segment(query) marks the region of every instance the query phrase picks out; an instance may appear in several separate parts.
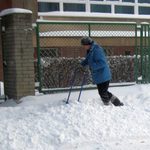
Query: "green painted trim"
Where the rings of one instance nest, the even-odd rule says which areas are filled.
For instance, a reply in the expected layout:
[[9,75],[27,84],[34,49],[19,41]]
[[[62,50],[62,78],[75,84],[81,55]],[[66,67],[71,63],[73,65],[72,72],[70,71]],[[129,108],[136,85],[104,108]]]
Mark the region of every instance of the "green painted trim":
[[140,74],[142,77],[141,83],[143,83],[143,25],[141,25],[140,36],[140,47],[141,61],[141,65],[140,63],[141,70],[141,74]]
[[138,40],[137,33],[139,28],[138,28],[136,24],[135,29],[135,53],[134,66],[134,77],[136,82],[138,82],[138,46],[137,42]]
[[40,42],[39,29],[39,25],[38,23],[36,29],[36,33],[37,47],[37,53],[38,59],[37,63],[38,69],[38,75],[39,87],[39,91],[40,93],[42,88],[41,77],[41,65],[40,52]]
[[150,84],[150,24],[148,27],[148,81]]

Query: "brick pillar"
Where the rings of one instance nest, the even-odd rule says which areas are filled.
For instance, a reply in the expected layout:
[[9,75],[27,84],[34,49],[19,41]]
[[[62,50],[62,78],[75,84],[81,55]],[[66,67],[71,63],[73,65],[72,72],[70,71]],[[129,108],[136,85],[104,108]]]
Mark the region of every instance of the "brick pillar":
[[1,28],[2,30],[1,25],[1,17],[0,20],[0,81],[3,81],[3,66],[2,53],[2,40],[1,35],[2,37],[2,33]]
[[4,63],[6,63],[6,67],[4,67],[4,78],[5,94],[9,97],[7,98],[12,98],[18,101],[21,97],[27,96],[30,95],[34,95],[34,61],[33,56],[32,35],[32,13],[29,11],[21,9],[8,9],[10,10],[6,10],[2,11],[2,25],[4,30],[2,35],[3,51]]

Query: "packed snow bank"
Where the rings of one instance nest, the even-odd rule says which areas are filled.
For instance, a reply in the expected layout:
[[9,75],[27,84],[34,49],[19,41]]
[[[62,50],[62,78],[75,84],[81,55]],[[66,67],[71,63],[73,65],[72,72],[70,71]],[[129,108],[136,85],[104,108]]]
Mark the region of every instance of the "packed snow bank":
[[8,101],[0,105],[0,112],[1,116],[0,125],[0,149],[3,150],[128,150],[149,150],[150,142],[150,135],[149,137],[150,129],[150,84],[146,85],[137,85],[126,87],[114,87],[110,88],[110,91],[119,97],[124,102],[125,106],[121,107],[109,106],[104,106],[100,100],[97,90],[92,90],[84,91],[81,96],[81,102],[77,103],[78,92],[73,92],[71,96],[71,101],[67,106],[63,101],[68,95],[68,93],[63,93],[47,95],[43,95],[24,97],[21,103],[17,105],[11,100]]

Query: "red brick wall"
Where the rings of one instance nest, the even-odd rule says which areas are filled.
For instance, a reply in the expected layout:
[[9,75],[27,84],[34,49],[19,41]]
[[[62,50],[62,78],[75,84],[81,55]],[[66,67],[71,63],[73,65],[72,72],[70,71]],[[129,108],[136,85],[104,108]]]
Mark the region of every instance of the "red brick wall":
[[11,8],[22,8],[31,10],[33,12],[32,17],[32,21],[35,22],[36,22],[37,16],[37,10],[38,12],[37,4],[37,0],[0,0],[0,11],[4,9]]
[[12,6],[12,0],[0,0],[0,10],[7,9],[7,8],[11,8]]
[[[3,81],[3,65],[2,52],[2,47],[1,34],[1,29],[0,31],[0,81]],[[0,11],[4,10],[5,9],[13,7],[12,6],[12,1],[10,0],[0,0]],[[1,19],[0,21],[0,30],[1,28]]]
[[[3,9],[14,8],[22,8],[31,10],[33,13],[32,17],[32,21],[35,22],[37,18],[37,0],[0,0],[0,11],[5,10]],[[2,54],[2,49],[1,44],[2,46],[1,41],[1,32],[0,34],[0,81],[3,80],[3,69]]]

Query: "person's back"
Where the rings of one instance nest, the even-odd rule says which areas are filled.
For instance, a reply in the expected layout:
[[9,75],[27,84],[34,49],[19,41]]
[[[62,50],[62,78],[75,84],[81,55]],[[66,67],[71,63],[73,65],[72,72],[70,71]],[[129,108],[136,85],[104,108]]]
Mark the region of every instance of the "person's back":
[[103,48],[96,43],[95,42],[91,45],[91,49],[93,52],[93,58],[91,59],[95,59],[92,61],[94,61],[99,69],[96,70],[101,72],[99,73],[102,75],[99,75],[99,82],[96,83],[101,83],[107,81],[107,80],[111,80],[111,74],[110,69],[108,64],[107,59],[104,52]]
[[98,84],[106,81],[111,80],[111,75],[110,70],[108,65],[107,60],[102,47],[100,47],[97,43],[93,42],[90,47],[90,49],[88,49],[88,53],[87,53],[85,61],[82,62],[83,65],[89,65],[90,70],[91,70],[93,81],[93,83]]

